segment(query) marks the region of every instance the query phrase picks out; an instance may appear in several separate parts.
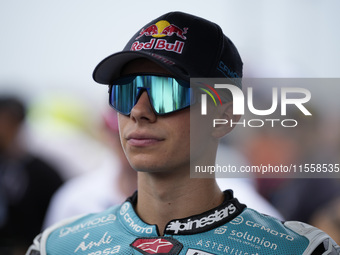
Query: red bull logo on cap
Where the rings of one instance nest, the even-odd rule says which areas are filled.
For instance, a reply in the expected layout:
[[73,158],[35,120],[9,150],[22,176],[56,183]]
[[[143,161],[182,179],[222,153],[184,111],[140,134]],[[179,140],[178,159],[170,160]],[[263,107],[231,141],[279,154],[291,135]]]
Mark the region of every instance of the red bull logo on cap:
[[160,38],[168,36],[172,36],[174,35],[183,40],[187,39],[185,35],[189,29],[186,27],[182,29],[175,25],[170,23],[165,20],[161,20],[156,23],[151,25],[146,28],[144,28],[140,31],[139,35],[136,40],[144,36],[151,37],[155,37],[148,42],[141,42],[137,41],[132,44],[131,49],[133,51],[156,49],[157,50],[163,50],[175,52],[181,54],[185,43],[181,41],[176,40],[175,43],[170,43],[165,40]]
[[171,36],[175,34],[178,37],[184,40],[186,40],[185,34],[187,33],[188,28],[184,28],[182,29],[177,26],[173,24],[171,24],[167,21],[166,20],[163,20],[159,21],[155,24],[153,24],[148,27],[141,30],[140,34],[136,39],[136,40],[143,36],[150,36],[158,38],[160,37]]

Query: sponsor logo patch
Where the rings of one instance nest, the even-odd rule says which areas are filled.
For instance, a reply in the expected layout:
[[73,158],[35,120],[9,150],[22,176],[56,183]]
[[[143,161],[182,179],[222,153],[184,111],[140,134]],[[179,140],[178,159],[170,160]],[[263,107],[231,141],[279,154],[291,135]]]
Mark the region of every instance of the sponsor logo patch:
[[192,234],[208,230],[212,228],[217,224],[222,223],[227,221],[234,216],[234,214],[238,212],[234,204],[231,203],[223,208],[217,209],[213,212],[204,214],[202,217],[196,217],[180,220],[173,221],[169,223],[166,229],[166,233],[171,234]]
[[[181,28],[174,24],[170,24],[167,20],[161,20],[154,24],[142,29],[132,45],[130,51],[151,50],[163,50],[176,53],[181,54],[185,44],[182,40],[186,40],[186,36],[188,29],[187,27]],[[173,43],[168,42],[166,39],[160,39],[166,37],[171,37],[174,36],[181,40],[177,40]],[[143,41],[141,42],[137,40],[142,37],[151,37],[152,39],[148,41]]]
[[218,235],[224,234],[227,230],[227,226],[224,226],[220,227],[216,229],[215,228],[214,234],[220,234]]
[[78,224],[74,226],[66,227],[61,228],[60,232],[59,233],[59,237],[63,237],[68,235],[78,233],[86,230],[95,228],[103,226],[115,222],[116,218],[117,217],[113,214],[109,214],[104,216],[95,218],[96,219],[91,219],[82,223]]
[[157,38],[176,35],[178,37],[184,40],[186,40],[186,38],[185,34],[186,34],[188,30],[187,26],[182,29],[174,24],[170,24],[167,20],[162,20],[145,28],[144,28],[140,31],[139,35],[136,39],[136,40],[142,37],[143,36],[149,36]]
[[131,205],[127,202],[125,202],[121,207],[120,211],[120,215],[124,215],[128,210],[130,206]]
[[179,254],[179,253],[183,247],[181,243],[174,239],[169,237],[161,237],[159,238],[138,238],[131,244],[130,245],[131,247],[145,255],[152,254],[164,254],[175,255]]
[[244,220],[242,216],[239,216],[235,218],[231,221],[229,222],[234,225],[238,225],[242,223],[243,223]]
[[120,212],[121,218],[122,219],[126,222],[126,226],[127,226],[133,231],[137,233],[144,233],[151,234],[153,231],[153,227],[143,227],[139,225],[138,224],[129,213],[130,204],[127,202],[121,206]]

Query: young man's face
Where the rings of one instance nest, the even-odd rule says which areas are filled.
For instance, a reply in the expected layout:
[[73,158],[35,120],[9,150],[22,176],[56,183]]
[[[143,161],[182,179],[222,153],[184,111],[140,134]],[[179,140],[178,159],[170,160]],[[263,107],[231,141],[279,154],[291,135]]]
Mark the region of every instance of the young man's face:
[[[129,116],[119,114],[119,125],[121,142],[126,155],[132,167],[138,171],[157,172],[163,172],[179,170],[187,168],[190,163],[190,112],[189,108],[184,109],[164,116],[159,116],[155,114],[149,100],[145,90],[140,97],[136,105],[133,107]],[[149,60],[143,59],[138,59],[127,64],[123,70],[122,75],[141,73],[171,75],[167,71]]]

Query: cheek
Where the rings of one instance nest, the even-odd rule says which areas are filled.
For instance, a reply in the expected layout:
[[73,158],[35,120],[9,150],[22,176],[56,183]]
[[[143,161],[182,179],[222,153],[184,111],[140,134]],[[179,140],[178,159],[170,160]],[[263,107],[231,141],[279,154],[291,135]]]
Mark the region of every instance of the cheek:
[[189,157],[190,151],[190,119],[189,110],[184,110],[172,115],[160,119],[161,125],[164,129],[167,135],[167,140],[165,148],[166,148],[166,154],[178,157],[178,158]]
[[177,143],[179,145],[189,145],[190,141],[190,122],[189,117],[185,118],[179,118],[178,120],[169,122],[167,126],[170,128],[172,134],[170,136],[173,143]]
[[119,134],[120,142],[124,150],[125,150],[125,146],[123,136],[126,125],[129,118],[125,116],[118,113],[118,122]]

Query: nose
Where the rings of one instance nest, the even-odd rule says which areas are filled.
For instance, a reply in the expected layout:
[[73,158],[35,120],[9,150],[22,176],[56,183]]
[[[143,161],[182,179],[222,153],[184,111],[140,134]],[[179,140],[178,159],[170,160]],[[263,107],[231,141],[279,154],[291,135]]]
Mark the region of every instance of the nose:
[[137,121],[145,121],[154,122],[157,118],[157,116],[154,111],[150,102],[149,97],[146,91],[143,91],[134,107],[132,109],[130,114],[130,118],[132,118],[136,120]]

